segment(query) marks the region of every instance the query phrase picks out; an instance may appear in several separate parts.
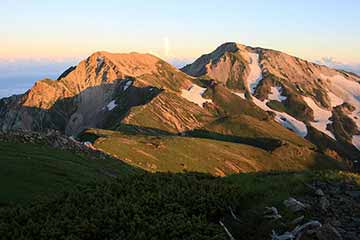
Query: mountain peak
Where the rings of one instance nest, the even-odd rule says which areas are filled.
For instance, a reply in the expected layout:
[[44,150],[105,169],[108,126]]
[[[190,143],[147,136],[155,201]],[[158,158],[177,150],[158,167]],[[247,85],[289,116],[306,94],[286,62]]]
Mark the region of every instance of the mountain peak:
[[100,51],[92,54],[88,59],[88,61],[93,61],[97,66],[104,63],[114,65],[122,72],[126,75],[135,77],[146,73],[150,73],[156,71],[156,65],[161,59],[150,54],[133,52],[129,53],[112,53],[104,51]]
[[219,61],[221,57],[225,55],[227,53],[234,53],[240,50],[245,50],[249,48],[250,47],[234,42],[228,42],[224,43],[218,47],[212,52],[208,54],[204,54],[193,63],[188,65],[181,69],[184,71],[184,72],[192,76],[197,77],[204,75],[207,71],[206,66],[211,63],[215,63]]

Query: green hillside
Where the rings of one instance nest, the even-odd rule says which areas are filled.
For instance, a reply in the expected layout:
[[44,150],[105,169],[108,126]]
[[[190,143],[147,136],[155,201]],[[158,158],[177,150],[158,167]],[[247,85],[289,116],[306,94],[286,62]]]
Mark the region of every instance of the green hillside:
[[299,146],[287,143],[276,146],[271,150],[267,149],[275,140],[254,139],[244,138],[242,142],[236,142],[237,139],[227,137],[221,138],[217,135],[200,135],[196,132],[197,137],[186,137],[170,135],[152,135],[130,134],[113,131],[97,129],[89,129],[82,134],[81,139],[84,141],[93,141],[96,148],[124,161],[129,164],[154,172],[159,171],[168,172],[166,171],[174,172],[193,171],[213,174],[222,176],[233,173],[278,170],[286,171],[291,170],[318,169],[337,168],[342,167],[341,163],[314,151],[309,147]]
[[[346,187],[354,193],[359,189],[360,175],[334,171],[318,172],[302,171],[294,172],[284,171],[234,174],[222,178],[207,174],[191,172],[181,173],[150,173],[130,166],[121,161],[86,151],[81,153],[68,150],[61,150],[42,144],[0,141],[0,190],[0,239],[32,240],[65,239],[139,239],[229,239],[220,222],[224,224],[237,240],[267,239],[273,229],[280,233],[295,227],[290,221],[300,216],[291,212],[283,205],[283,201],[291,196],[300,199],[314,198],[313,190],[307,186],[319,182],[342,189]],[[118,132],[91,129],[83,134],[84,138],[92,138],[96,147],[110,146],[109,150],[118,155],[124,154],[124,160],[132,165],[147,169],[145,164],[164,164],[155,170],[180,172],[184,170],[209,172],[214,174],[213,169],[221,164],[229,166],[226,173],[231,173],[235,165],[247,167],[247,158],[254,157],[252,166],[287,170],[292,169],[317,168],[315,161],[291,162],[289,166],[274,157],[272,152],[250,145],[210,139],[174,136],[126,134]],[[281,221],[272,221],[263,217],[265,206],[275,206],[282,215]],[[318,216],[316,195],[314,207],[306,211],[304,222],[315,219],[326,221],[326,217]],[[331,162],[321,162],[321,167],[337,167]],[[352,204],[351,196],[342,195]],[[192,168],[183,169],[188,163]],[[351,214],[355,216],[357,212],[356,208]],[[136,153],[138,160],[131,158]],[[236,220],[234,214],[241,220]]]
[[110,179],[116,176],[135,171],[133,169],[120,161],[108,158],[103,159],[91,157],[83,154],[60,150],[45,145],[13,142],[0,142],[0,204],[7,204],[10,202],[22,202],[32,200],[35,196],[39,196],[43,194],[59,192],[73,188],[77,184],[83,184],[92,181],[101,181]]

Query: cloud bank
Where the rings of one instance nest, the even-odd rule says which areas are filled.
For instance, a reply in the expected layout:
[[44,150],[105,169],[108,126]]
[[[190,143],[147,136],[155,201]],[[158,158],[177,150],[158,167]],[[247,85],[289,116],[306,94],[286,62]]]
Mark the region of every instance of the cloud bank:
[[359,75],[360,75],[360,63],[352,63],[352,64],[340,62],[335,59],[331,57],[325,57],[320,60],[315,61],[316,63],[328,66],[329,67],[341,70],[343,70],[355,73]]
[[46,78],[55,79],[66,69],[70,66],[77,64],[78,60],[76,59],[9,59],[0,59],[0,98],[7,97],[16,94],[20,94],[25,92],[38,80]]

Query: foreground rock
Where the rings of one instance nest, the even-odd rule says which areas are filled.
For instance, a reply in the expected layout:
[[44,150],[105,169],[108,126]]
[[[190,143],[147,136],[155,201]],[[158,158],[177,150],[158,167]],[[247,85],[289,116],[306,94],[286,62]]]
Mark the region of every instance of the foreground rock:
[[[286,199],[274,206],[263,209],[244,211],[244,215],[238,215],[239,221],[227,221],[228,230],[235,239],[261,239],[282,240],[360,240],[360,203],[358,194],[360,187],[357,181],[358,178],[356,174],[346,173],[343,178],[328,180],[312,180],[309,184],[305,184],[304,192],[300,195],[293,196]],[[314,179],[326,179],[320,176]],[[245,238],[242,234],[246,235]]]
[[317,235],[318,239],[336,239],[355,240],[360,239],[360,202],[356,192],[358,192],[359,187],[354,180],[349,179],[349,182],[327,182],[317,181],[312,184],[312,187],[322,189],[324,196],[320,197],[315,194],[306,196],[303,201],[306,203],[311,205],[311,209],[309,211],[313,217],[320,220],[323,224],[323,226]]
[[9,142],[21,143],[40,144],[44,144],[55,148],[69,151],[74,153],[83,154],[90,158],[98,159],[113,158],[110,156],[103,152],[99,151],[89,142],[82,143],[78,141],[74,138],[61,134],[59,131],[51,130],[46,132],[19,131],[4,132],[0,131],[0,141]]

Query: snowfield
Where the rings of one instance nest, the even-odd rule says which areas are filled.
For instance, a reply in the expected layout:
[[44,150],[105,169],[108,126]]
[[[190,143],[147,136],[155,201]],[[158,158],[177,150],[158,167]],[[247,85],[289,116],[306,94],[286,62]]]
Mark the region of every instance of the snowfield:
[[269,100],[262,101],[254,97],[252,98],[253,102],[259,107],[265,111],[270,111],[276,114],[275,119],[275,121],[281,124],[282,126],[291,130],[298,134],[299,136],[304,137],[307,135],[308,131],[306,126],[303,122],[296,119],[287,113],[281,112],[276,111],[268,107],[266,104]]
[[275,112],[276,114],[275,120],[283,126],[293,131],[298,135],[305,138],[308,133],[308,131],[306,125],[302,122],[296,119],[290,115],[286,113],[281,113]]
[[341,105],[344,103],[343,99],[342,99],[334,94],[335,93],[329,92],[327,93],[330,99],[331,106],[334,107]]
[[[266,105],[269,100],[275,100],[280,102],[286,99],[286,97],[281,95],[282,93],[282,89],[278,87],[271,87],[271,93],[268,97],[269,99],[262,101],[253,96],[252,101],[259,107],[265,111],[270,111],[276,114],[275,120],[283,126],[293,131],[302,137],[305,137],[308,133],[306,125],[302,122],[296,119],[290,115],[286,113],[276,111],[270,108]],[[250,67],[250,71],[249,75],[247,79],[248,86],[252,95],[253,95],[257,86],[261,81],[263,77],[259,62],[259,55],[256,53],[249,53],[250,58],[250,62],[249,67]],[[233,92],[235,94],[245,99],[244,94]]]
[[[320,77],[325,80],[329,81],[330,89],[332,93],[343,101],[348,103],[355,107],[355,111],[349,115],[354,121],[360,130],[360,85],[358,82],[346,79],[345,77],[339,74],[334,76],[328,76],[321,74]],[[360,144],[359,143],[358,136],[353,136],[352,144],[358,148],[359,148]],[[341,101],[337,98],[338,103]]]
[[340,98],[345,102],[347,102],[356,108],[356,109],[350,116],[356,123],[359,129],[360,127],[360,85],[358,82],[352,81],[347,79],[341,75],[340,74],[335,76],[330,77],[325,75],[321,74],[321,78],[325,79],[330,81],[330,89],[334,94]]
[[233,91],[232,92],[232,93],[240,97],[245,100],[246,100],[245,93],[240,93]]
[[286,96],[282,96],[282,93],[283,91],[281,87],[277,86],[278,87],[271,87],[271,91],[269,95],[268,94],[268,99],[271,100],[273,100],[281,102],[287,99],[287,97]]
[[195,84],[191,84],[193,85],[187,90],[182,89],[181,92],[181,96],[187,100],[196,104],[200,106],[201,107],[203,107],[203,104],[207,102],[212,103],[212,100],[206,99],[202,97],[202,96],[206,90],[206,88],[203,88]]
[[97,57],[96,59],[97,63],[97,67],[96,71],[98,72],[100,67],[101,67],[104,62],[104,58],[102,57]]
[[249,53],[250,61],[249,66],[250,68],[250,72],[248,77],[247,80],[248,87],[252,95],[254,93],[257,86],[261,81],[263,77],[262,76],[262,71],[259,65],[259,54],[255,53]]
[[116,101],[114,100],[110,102],[106,107],[109,111],[111,111],[118,105],[114,102]]
[[314,118],[314,122],[310,122],[311,125],[318,130],[324,133],[335,140],[336,140],[334,135],[333,134],[333,133],[326,129],[328,124],[333,124],[331,123],[333,122],[328,119],[332,117],[332,112],[319,107],[312,98],[308,97],[303,97],[303,98],[306,103],[313,111]]
[[123,91],[125,91],[132,85],[133,81],[132,80],[128,80],[125,84],[124,88],[123,86]]
[[352,143],[359,151],[360,149],[360,135],[354,135],[352,139]]
[[344,77],[340,75],[329,77],[322,74],[321,73],[321,78],[325,79],[330,81],[330,89],[336,96],[344,101],[349,103],[355,107],[359,109],[360,109],[360,84],[354,81],[349,80]]

